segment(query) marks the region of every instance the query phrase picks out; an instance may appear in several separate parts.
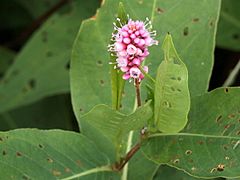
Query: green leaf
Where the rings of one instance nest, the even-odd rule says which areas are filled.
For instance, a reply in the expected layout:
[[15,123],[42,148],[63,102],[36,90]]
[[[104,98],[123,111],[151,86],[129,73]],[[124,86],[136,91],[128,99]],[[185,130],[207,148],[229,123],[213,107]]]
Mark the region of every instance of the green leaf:
[[[149,140],[144,148],[144,151],[150,159],[161,164],[167,164],[175,167],[197,177],[226,177],[231,178],[236,177],[240,177],[240,169],[238,156],[240,149],[239,125],[240,111],[240,88],[220,88],[201,96],[195,97],[192,100],[191,110],[189,114],[189,121],[187,127],[184,129],[185,133],[177,134],[161,134],[153,135]],[[218,165],[224,165],[224,171],[218,171]]]
[[34,102],[46,96],[68,92],[69,92],[69,63],[72,45],[75,36],[82,20],[93,14],[98,3],[98,0],[93,0],[84,2],[76,1],[72,1],[70,12],[63,14],[56,13],[44,23],[44,25],[37,31],[18,55],[13,65],[9,69],[0,84],[0,113],[14,108]]
[[111,109],[105,105],[99,105],[94,108],[88,113],[81,118],[81,132],[90,139],[96,143],[96,144],[101,150],[109,155],[113,161],[116,161],[116,156],[119,156],[120,151],[122,150],[125,143],[123,141],[130,131],[135,130],[140,131],[142,127],[144,127],[149,119],[152,117],[152,111],[150,107],[150,103],[148,103],[142,107],[138,108],[135,112],[129,115],[125,115]]
[[0,149],[1,153],[0,160],[1,177],[5,179],[37,179],[41,180],[50,179],[62,179],[74,176],[85,179],[118,179],[118,174],[112,172],[107,156],[98,149],[93,142],[78,133],[56,130],[49,131],[29,130],[21,129],[23,130],[17,130],[6,132],[0,132]]
[[224,48],[237,51],[240,51],[240,12],[239,14],[240,1],[238,0],[222,0],[222,5],[219,22],[218,26],[217,39],[217,45]]
[[[219,136],[199,134],[180,133],[178,134],[157,134],[151,135],[146,143],[142,148],[146,156],[150,159],[157,163],[162,164],[168,164],[169,166],[173,166],[180,170],[182,170],[191,175],[197,177],[205,178],[224,177],[240,177],[240,167],[239,162],[240,160],[238,155],[240,152],[240,138],[238,137]],[[224,166],[224,169],[219,168],[219,166]]]
[[154,97],[154,118],[155,124],[157,129],[163,132],[173,133],[174,132],[178,132],[183,129],[187,122],[188,118],[187,118],[190,107],[190,96],[188,88],[188,72],[186,67],[179,57],[176,51],[172,40],[171,35],[167,35],[163,43],[164,56],[164,60],[160,65],[157,72]]
[[[176,176],[178,179],[185,180],[199,180],[203,178],[198,178],[191,176],[190,176],[182,171],[176,170],[178,169],[170,168],[172,167],[161,165],[163,166],[160,166],[155,175],[153,179],[154,180],[160,180],[164,179],[171,180],[176,180]],[[218,178],[218,180],[220,180],[222,179],[220,178]],[[217,180],[217,179],[215,179],[213,180]]]
[[[112,105],[113,109],[119,110],[121,105],[122,94],[124,89],[125,81],[122,77],[123,73],[115,68],[116,57],[115,55],[111,55],[111,53],[110,52],[111,59],[110,57],[111,61],[109,61],[113,64],[111,66],[111,79],[112,97]],[[119,26],[121,21],[121,24],[126,24],[127,22],[127,15],[124,8],[123,4],[120,1],[118,9],[118,17],[120,21],[116,21],[116,25]],[[113,44],[113,42],[109,43],[112,44]]]
[[[216,24],[220,7],[220,0],[208,1],[198,1],[186,0],[184,4],[178,0],[173,0],[169,1],[163,0],[133,1],[122,0],[127,13],[135,20],[139,19],[144,21],[147,16],[152,20],[153,28],[157,30],[158,35],[157,38],[161,44],[166,33],[170,32],[173,36],[175,40],[175,44],[179,54],[185,61],[184,62],[189,70],[189,87],[192,97],[201,94],[207,91],[213,62],[213,52],[215,45],[215,40]],[[74,111],[79,122],[82,115],[90,110],[97,104],[106,104],[111,105],[111,86],[109,74],[109,54],[106,48],[109,42],[113,28],[112,24],[115,20],[119,2],[118,0],[104,0],[102,5],[95,18],[84,21],[77,36],[73,50],[71,65],[71,89]],[[131,112],[134,102],[134,88],[132,83],[125,83],[124,95],[121,110],[125,112]],[[150,47],[150,54],[146,61],[146,64],[151,63],[150,70],[150,74],[155,76],[160,60],[163,56],[159,52],[159,47]],[[142,90],[143,97],[146,91]]]
[[70,94],[66,94],[62,95],[54,96],[45,98],[37,102],[27,106],[20,107],[10,111],[5,112],[0,114],[0,121],[1,123],[0,130],[3,131],[19,128],[29,128],[50,129],[54,129],[59,128],[57,129],[72,130],[77,130],[77,127],[74,128],[75,120],[71,105]]
[[207,134],[223,136],[239,137],[240,133],[240,92],[240,88],[219,88],[203,95],[198,97],[193,98],[192,101],[191,110],[189,114],[189,120],[188,124],[185,129],[185,132]]
[[26,10],[29,15],[31,15],[32,18],[37,18],[45,13],[51,8],[59,2],[58,0],[41,0],[43,1],[33,0],[29,1],[23,0],[12,0],[19,6],[20,6]]
[[0,81],[1,79],[4,75],[7,70],[10,66],[13,61],[14,57],[15,57],[15,53],[12,51],[8,49],[1,47],[0,48]]

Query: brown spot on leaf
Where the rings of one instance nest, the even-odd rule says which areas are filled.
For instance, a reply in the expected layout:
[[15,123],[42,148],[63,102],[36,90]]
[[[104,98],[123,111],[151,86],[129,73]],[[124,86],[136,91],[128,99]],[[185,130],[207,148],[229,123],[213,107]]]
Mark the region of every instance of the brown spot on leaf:
[[2,152],[3,157],[4,156],[8,153],[4,150]]
[[197,142],[197,144],[202,145],[205,143],[201,140]]
[[192,151],[190,150],[186,150],[185,153],[187,155],[191,155],[192,153]]
[[164,11],[162,8],[158,7],[156,9],[157,13],[161,14],[165,12]]
[[187,27],[185,27],[183,31],[183,35],[186,36],[189,34],[189,28]]
[[47,158],[47,160],[49,163],[53,163],[53,160],[51,158]]
[[230,114],[229,113],[228,118],[232,118],[230,119],[235,118],[235,114]]
[[28,82],[28,84],[31,89],[35,88],[36,84],[36,81],[34,79],[30,79]]
[[222,118],[222,115],[220,115],[216,117],[216,123],[219,123]]
[[100,80],[100,85],[103,86],[104,86],[104,80]]
[[227,93],[229,92],[229,89],[228,88],[224,88],[224,92]]
[[22,153],[20,152],[16,152],[16,154],[18,157],[22,156]]
[[173,160],[174,165],[175,164],[177,164],[181,161],[178,159],[177,159]]
[[224,150],[228,150],[229,146],[228,144],[224,144],[223,147]]
[[77,165],[81,167],[82,165],[81,161],[79,160],[76,161]]
[[213,27],[214,25],[214,20],[211,20],[209,23],[210,27]]
[[67,173],[72,171],[68,168],[65,168],[65,172]]
[[4,138],[0,137],[0,141],[3,141],[3,139]]
[[193,18],[192,22],[193,21],[194,22],[198,22],[199,20],[199,18]]
[[65,69],[68,70],[70,69],[70,61],[68,61],[65,66]]
[[100,60],[98,60],[97,63],[98,66],[103,66],[103,62]]
[[224,171],[225,165],[223,164],[219,164],[217,167],[217,171]]
[[61,172],[55,169],[53,169],[52,172],[54,176],[60,176],[61,174]]
[[38,146],[39,148],[43,148],[43,145],[39,144]]
[[193,163],[193,159],[189,159],[188,161],[189,163]]
[[231,125],[232,124],[228,124],[224,126],[224,129],[228,129]]

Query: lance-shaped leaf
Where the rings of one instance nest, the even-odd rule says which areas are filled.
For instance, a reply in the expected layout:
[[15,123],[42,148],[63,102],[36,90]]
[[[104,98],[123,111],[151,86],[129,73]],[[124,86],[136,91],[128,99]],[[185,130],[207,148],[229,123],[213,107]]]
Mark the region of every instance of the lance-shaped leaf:
[[152,111],[150,106],[150,102],[145,105],[139,108],[133,113],[129,115],[125,115],[114,110],[113,110],[105,105],[98,105],[88,113],[81,118],[82,133],[89,138],[95,142],[96,144],[102,151],[107,153],[111,158],[114,162],[116,159],[116,154],[118,154],[121,148],[123,139],[127,136],[130,131],[135,130],[140,131],[142,127],[146,125],[147,121],[152,117]]
[[0,112],[5,112],[14,108],[34,102],[46,96],[68,92],[69,92],[69,62],[71,54],[71,50],[74,39],[82,20],[92,15],[94,12],[98,4],[97,0],[93,0],[89,1],[73,1],[70,3],[69,12],[64,14],[56,13],[47,20],[40,29],[38,29],[18,55],[15,60],[13,65],[7,71],[0,84]]
[[206,178],[223,177],[240,177],[240,159],[239,155],[240,151],[240,137],[236,137],[218,136],[199,134],[180,133],[178,134],[155,134],[150,137],[146,143],[142,148],[147,157],[157,163],[162,164],[167,164],[176,168],[182,170],[191,175],[198,177]]
[[76,133],[58,130],[46,131],[24,129],[0,133],[0,150],[1,154],[0,159],[0,174],[3,179],[36,179],[43,180],[50,179],[48,180],[57,179],[73,179],[73,177],[77,178],[90,180],[93,179],[118,179],[118,174],[112,172],[109,160],[106,155],[99,150],[93,142],[80,134]]
[[176,51],[172,40],[171,35],[168,34],[165,39],[163,43],[164,56],[164,60],[160,65],[157,72],[154,97],[154,118],[155,124],[157,129],[163,132],[177,132],[183,129],[187,122],[187,118],[190,107],[190,96],[188,86],[188,72],[186,67],[179,57]]
[[45,98],[37,102],[27,106],[20,107],[8,112],[0,113],[0,121],[1,123],[0,130],[3,131],[19,128],[28,128],[51,129],[55,129],[74,130],[75,119],[71,107],[71,101],[69,95],[59,95],[56,96]]
[[[125,81],[122,77],[123,73],[119,70],[115,68],[116,64],[116,55],[112,53],[110,53],[111,58],[111,63],[112,63],[110,67],[111,67],[111,79],[112,97],[112,107],[117,110],[120,110],[122,95],[125,83]],[[127,15],[124,8],[123,4],[120,1],[118,9],[118,15],[119,21],[116,21],[116,25],[119,27],[122,24],[126,24],[127,22]],[[110,43],[113,44],[113,42]]]

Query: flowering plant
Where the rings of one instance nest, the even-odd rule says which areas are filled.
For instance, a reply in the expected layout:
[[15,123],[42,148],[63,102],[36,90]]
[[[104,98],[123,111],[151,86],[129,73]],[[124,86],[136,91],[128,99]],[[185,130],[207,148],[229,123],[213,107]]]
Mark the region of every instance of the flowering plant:
[[[77,33],[79,22],[87,12],[94,11],[92,0],[86,1],[76,1],[62,1],[39,19],[42,20],[66,2],[68,8],[60,11],[46,22],[32,38],[0,81],[0,119],[3,119],[1,127],[8,123],[11,128],[22,127],[33,127],[44,128],[43,118],[48,128],[60,127],[67,130],[18,129],[0,132],[0,179],[98,179],[128,180],[143,179],[177,179],[226,178],[231,179],[240,177],[239,155],[240,151],[239,124],[240,113],[239,88],[223,87],[208,92],[210,75],[212,70],[216,33],[222,32],[225,27],[224,22],[229,18],[231,25],[226,34],[217,40],[218,45],[230,47],[234,44],[234,49],[238,50],[238,31],[231,26],[239,23],[233,18],[236,14],[228,14],[239,6],[228,5],[232,0],[227,0],[222,6],[222,14],[217,31],[217,26],[220,10],[221,0],[208,1],[148,0],[103,0],[101,7],[96,14],[82,23],[72,50],[71,64],[66,56],[70,52],[74,26]],[[70,96],[62,95],[51,97],[35,104],[13,110],[11,109],[36,101],[43,96],[70,91],[74,115],[70,105],[65,103],[66,99],[70,100]],[[0,49],[9,56],[13,57],[15,53]],[[230,45],[226,43],[224,37],[232,37]],[[0,58],[0,75],[8,64],[1,66]],[[231,76],[224,86],[235,79]],[[21,116],[20,121],[13,121]],[[28,121],[32,116],[35,121]],[[74,133],[68,129],[79,131]],[[69,89],[69,73],[70,75],[70,90]],[[100,1],[96,0],[95,5]]]

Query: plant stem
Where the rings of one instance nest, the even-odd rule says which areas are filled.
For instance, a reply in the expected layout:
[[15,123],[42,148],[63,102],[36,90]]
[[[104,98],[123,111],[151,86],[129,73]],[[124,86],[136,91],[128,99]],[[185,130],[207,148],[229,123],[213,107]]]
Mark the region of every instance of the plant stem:
[[139,79],[135,79],[135,87],[136,91],[137,105],[139,108],[141,105],[141,101],[140,88],[140,84]]
[[123,168],[133,156],[140,148],[141,144],[139,143],[137,143],[126,155],[119,164],[116,164],[115,167],[116,170],[121,171]]

